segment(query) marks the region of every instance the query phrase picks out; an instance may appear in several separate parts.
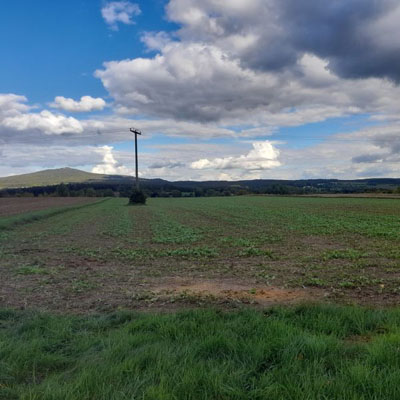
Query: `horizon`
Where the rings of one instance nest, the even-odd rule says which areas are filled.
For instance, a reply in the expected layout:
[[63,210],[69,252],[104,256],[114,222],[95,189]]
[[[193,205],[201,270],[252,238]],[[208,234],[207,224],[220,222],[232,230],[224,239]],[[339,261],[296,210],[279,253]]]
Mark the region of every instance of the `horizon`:
[[[400,178],[376,177],[367,178],[349,179],[325,178],[313,178],[291,179],[258,178],[252,179],[226,180],[222,180],[218,179],[214,180],[206,180],[198,181],[190,179],[170,180],[163,178],[156,177],[154,178],[139,177],[140,180],[163,180],[170,183],[189,182],[199,183],[214,182],[231,182],[233,183],[241,181],[249,181],[266,180],[287,182],[306,181],[332,181],[336,180],[340,182],[350,181],[385,180],[400,180]],[[24,174],[15,175],[11,175],[3,177],[0,177],[0,182],[2,178],[10,178],[34,174],[39,174],[45,172],[51,171],[70,170],[75,171],[81,173],[86,173],[96,175],[108,176],[110,177],[114,176],[130,178],[134,179],[135,177],[132,175],[114,174],[99,174],[82,170],[77,168],[67,167],[61,167],[57,168],[52,168],[39,170]],[[72,182],[65,182],[68,184],[74,183]],[[57,185],[55,184],[50,186]],[[31,186],[33,187],[37,185]]]
[[0,178],[65,167],[109,175],[134,175],[133,139],[129,127],[141,128],[143,135],[139,139],[139,172],[141,178],[180,181],[275,179],[279,180],[400,178],[400,42],[395,39],[400,33],[400,5],[392,0],[337,1],[328,6],[313,0],[239,0],[232,2],[217,2],[210,0],[95,1],[75,0],[68,2],[41,1],[39,5],[25,0],[5,4],[0,19],[2,38],[0,49],[5,56],[0,69]]

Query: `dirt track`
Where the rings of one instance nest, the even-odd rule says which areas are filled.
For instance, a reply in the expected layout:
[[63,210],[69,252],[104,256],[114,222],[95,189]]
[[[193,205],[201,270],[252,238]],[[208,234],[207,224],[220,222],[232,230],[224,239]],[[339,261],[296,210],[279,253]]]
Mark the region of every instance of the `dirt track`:
[[28,198],[0,198],[0,217],[2,217],[24,213],[33,211],[37,211],[49,208],[70,206],[89,203],[97,201],[97,198],[73,197],[50,197],[32,198],[26,197]]

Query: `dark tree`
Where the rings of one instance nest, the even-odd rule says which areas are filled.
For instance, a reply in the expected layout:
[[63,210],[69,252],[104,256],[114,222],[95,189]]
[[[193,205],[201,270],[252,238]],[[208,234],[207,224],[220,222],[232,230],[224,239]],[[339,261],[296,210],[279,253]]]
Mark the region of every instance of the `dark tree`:
[[133,205],[136,204],[143,204],[143,206],[146,202],[146,196],[144,192],[142,190],[138,189],[135,188],[130,196],[129,200],[129,204]]

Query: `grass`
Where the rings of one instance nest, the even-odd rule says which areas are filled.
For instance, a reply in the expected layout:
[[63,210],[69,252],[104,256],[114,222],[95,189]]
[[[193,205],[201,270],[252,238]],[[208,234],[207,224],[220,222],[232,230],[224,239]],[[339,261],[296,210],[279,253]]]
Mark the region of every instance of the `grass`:
[[38,266],[24,266],[17,268],[16,273],[18,275],[45,275],[49,273],[47,270]]
[[169,314],[138,314],[126,312],[86,317],[56,315],[2,310],[0,313],[0,398],[37,400],[62,399],[74,400],[165,399],[283,399],[395,399],[400,397],[400,310],[381,311],[352,307],[322,306],[299,306],[294,308],[275,308],[259,312],[246,310],[230,313],[207,309]]

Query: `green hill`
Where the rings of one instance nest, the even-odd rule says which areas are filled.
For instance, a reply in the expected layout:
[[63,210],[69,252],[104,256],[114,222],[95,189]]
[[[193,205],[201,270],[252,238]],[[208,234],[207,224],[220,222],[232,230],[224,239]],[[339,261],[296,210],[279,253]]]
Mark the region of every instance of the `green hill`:
[[97,174],[87,172],[71,168],[62,168],[58,169],[50,169],[32,173],[0,178],[0,189],[9,188],[18,188],[40,186],[54,185],[62,183],[80,183],[90,181],[97,181],[106,179],[107,175]]

